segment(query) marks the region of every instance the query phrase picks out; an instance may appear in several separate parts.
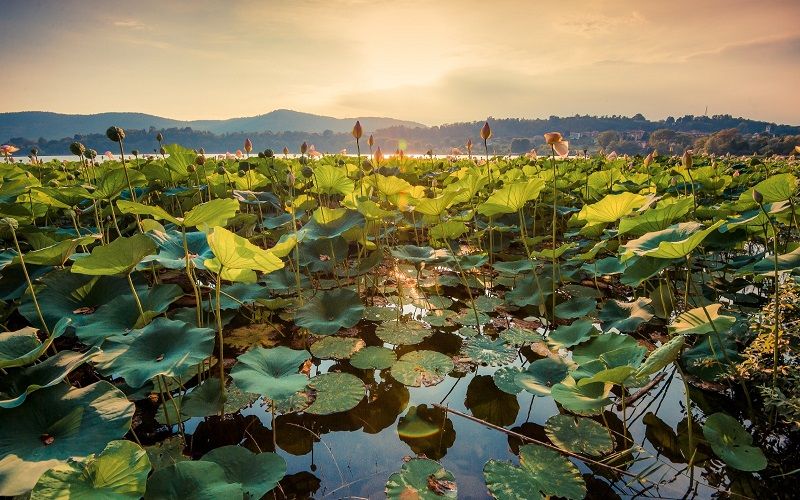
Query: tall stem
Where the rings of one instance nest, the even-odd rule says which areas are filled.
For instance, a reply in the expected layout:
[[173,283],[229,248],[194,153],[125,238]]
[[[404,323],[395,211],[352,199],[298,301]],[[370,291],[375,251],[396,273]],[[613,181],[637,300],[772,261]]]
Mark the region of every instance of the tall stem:
[[137,293],[130,274],[129,272],[126,276],[129,284],[130,289],[136,303],[140,318],[144,315],[144,311],[139,297]]
[[554,145],[551,144],[551,155],[553,171],[553,177],[552,181],[553,185],[552,190],[553,205],[552,216],[552,267],[552,300],[553,314],[555,318],[557,280],[556,279],[557,268],[556,245],[556,238],[557,218],[556,209],[557,205],[556,166],[555,150]]
[[40,321],[45,332],[50,336],[50,331],[45,321],[33,287],[33,285],[26,267],[21,249],[16,234],[15,229],[10,223],[9,225],[20,262],[31,296],[35,308]]
[[223,328],[221,314],[221,305],[220,301],[221,295],[221,275],[223,271],[223,267],[221,264],[219,271],[216,275],[215,292],[215,311],[219,348],[218,360],[220,381],[221,394],[225,397],[225,382],[224,359],[223,334]]

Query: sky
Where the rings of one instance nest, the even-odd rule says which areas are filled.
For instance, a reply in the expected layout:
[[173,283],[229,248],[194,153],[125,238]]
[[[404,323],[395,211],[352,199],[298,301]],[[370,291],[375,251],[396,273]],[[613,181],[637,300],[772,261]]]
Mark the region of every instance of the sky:
[[339,117],[385,116],[418,121],[429,125],[506,117],[531,118],[580,114],[643,116],[654,119],[691,114],[724,114],[800,125],[800,0],[561,0],[557,1],[463,0],[233,0],[221,1],[199,0],[0,0],[0,39],[6,67],[0,73],[0,112],[34,110],[85,114],[112,111],[135,111],[178,119],[218,119],[255,115],[282,108]]

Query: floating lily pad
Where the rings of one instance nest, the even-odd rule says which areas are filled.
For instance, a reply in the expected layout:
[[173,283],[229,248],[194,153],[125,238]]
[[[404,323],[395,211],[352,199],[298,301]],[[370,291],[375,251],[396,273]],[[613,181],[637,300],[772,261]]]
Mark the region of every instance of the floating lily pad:
[[719,457],[728,465],[736,469],[749,472],[763,470],[767,465],[767,460],[763,453],[758,447],[752,446],[753,438],[735,418],[723,413],[714,413],[707,418],[703,428],[703,433],[715,454]]
[[539,333],[531,329],[516,327],[512,327],[500,332],[499,337],[504,340],[508,344],[513,345],[518,347],[544,341],[544,337]]
[[310,356],[306,351],[294,350],[281,346],[272,349],[255,348],[239,356],[238,361],[231,372],[231,376],[238,387],[246,392],[264,395],[267,399],[276,400],[285,399],[304,389],[309,379],[304,375],[299,373],[300,367]]
[[397,358],[395,352],[384,347],[372,346],[368,346],[358,351],[350,357],[350,363],[353,367],[361,369],[373,369],[382,370],[391,367],[395,362]]
[[395,500],[413,499],[428,500],[435,500],[441,498],[457,498],[457,488],[454,476],[437,462],[429,459],[415,458],[403,464],[400,471],[392,474],[387,481],[385,491],[387,498]]
[[185,446],[183,439],[179,434],[165,439],[151,446],[145,448],[153,470],[158,470],[175,464],[179,462],[189,460],[183,453]]
[[558,447],[571,452],[591,456],[600,456],[613,451],[614,443],[609,431],[601,424],[589,418],[560,414],[549,418],[545,425],[545,431],[549,439]]
[[568,366],[562,361],[547,357],[537,360],[529,364],[525,370],[516,374],[515,379],[515,383],[524,390],[538,396],[545,396],[550,395],[552,387],[565,379],[569,372]]
[[570,319],[582,317],[588,314],[596,308],[596,302],[593,298],[587,297],[582,297],[580,298],[574,298],[562,303],[556,305],[555,309],[555,313],[557,317],[565,319]]
[[569,325],[564,325],[560,326],[549,335],[547,339],[548,344],[556,348],[567,348],[572,347],[588,340],[595,334],[599,333],[590,320],[578,320]]
[[287,469],[285,460],[277,454],[269,452],[255,453],[241,446],[225,446],[211,450],[201,460],[218,464],[224,471],[228,482],[240,484],[246,498],[258,499],[277,486],[278,482],[284,477]]
[[674,334],[687,335],[693,334],[698,335],[703,335],[715,332],[722,334],[728,330],[736,321],[736,317],[721,314],[720,311],[723,305],[718,303],[702,307],[695,308],[685,312],[678,316],[669,327],[670,333]]
[[423,324],[415,321],[388,321],[378,326],[376,330],[376,335],[384,342],[394,345],[414,345],[420,343],[435,332]]
[[82,462],[70,462],[56,467],[44,473],[39,479],[31,493],[31,500],[63,498],[99,499],[138,499],[143,496],[147,479],[151,466],[146,452],[138,444],[128,441],[116,440],[110,442],[98,456],[90,455]]
[[509,394],[517,394],[523,390],[516,382],[516,377],[522,370],[515,366],[506,366],[500,368],[493,373],[493,380],[497,388]]
[[411,386],[415,387],[436,385],[441,382],[444,378],[454,367],[454,362],[450,357],[438,352],[427,350],[421,350],[408,353],[402,356],[391,368],[391,374],[393,378],[407,386]]
[[422,247],[411,245],[401,245],[390,249],[392,255],[396,258],[418,266],[424,263],[433,264],[438,264],[448,262],[452,257],[446,250],[440,249],[434,249],[430,247]]
[[490,494],[499,499],[532,499],[546,495],[562,497],[574,500],[582,500],[586,494],[586,486],[578,469],[567,459],[554,450],[533,444],[520,446],[520,466],[517,467],[510,463],[491,459],[484,467],[484,475]]
[[611,404],[611,400],[608,397],[610,390],[611,384],[599,383],[595,383],[578,386],[573,377],[567,377],[564,381],[553,386],[551,393],[552,397],[567,410],[580,415],[590,415],[599,414],[605,406]]
[[654,314],[650,298],[641,298],[633,302],[628,303],[611,299],[606,302],[599,315],[604,331],[615,329],[621,332],[632,332],[636,330],[640,324],[650,320]]
[[320,359],[347,359],[357,352],[365,346],[365,342],[358,338],[329,336],[316,341],[310,346],[310,350],[313,355]]
[[313,333],[319,335],[330,335],[342,328],[349,328],[355,326],[364,316],[364,307],[357,293],[348,289],[337,289],[337,290],[321,292],[303,306],[297,309],[294,320],[298,326],[309,329]]
[[483,336],[477,336],[466,341],[462,347],[462,354],[474,362],[486,366],[498,366],[507,364],[513,361],[517,354],[516,350],[505,343],[503,339],[492,340]]
[[148,479],[145,500],[183,500],[190,499],[209,500],[243,498],[244,492],[242,484],[229,481],[224,468],[215,462],[202,461],[181,461],[171,466],[156,470]]
[[134,330],[126,336],[111,336],[103,345],[103,352],[96,360],[97,366],[103,373],[112,374],[124,378],[127,384],[134,388],[142,387],[146,382],[159,375],[178,378],[186,374],[201,362],[210,357],[214,346],[215,335],[213,330],[208,328],[194,328],[184,322],[162,318],[158,318],[142,329]]
[[120,391],[107,382],[101,381],[80,389],[61,384],[31,393],[23,405],[15,408],[0,411],[0,489],[0,495],[12,496],[21,494],[31,489],[43,472],[72,458],[84,457],[101,451],[109,441],[122,437],[130,428],[134,407]]
[[365,387],[362,381],[353,375],[346,373],[325,373],[312,378],[308,383],[309,388],[317,392],[314,402],[305,411],[312,414],[325,415],[346,411],[355,407],[365,397]]

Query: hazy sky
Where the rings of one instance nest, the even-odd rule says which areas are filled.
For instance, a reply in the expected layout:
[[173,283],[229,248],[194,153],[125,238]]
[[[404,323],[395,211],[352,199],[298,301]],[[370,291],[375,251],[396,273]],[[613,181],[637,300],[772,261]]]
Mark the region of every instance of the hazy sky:
[[6,68],[0,72],[0,111],[41,110],[74,113],[137,111],[180,119],[219,118],[254,115],[281,107],[334,116],[383,115],[435,124],[493,117],[546,117],[550,115],[642,113],[652,119],[689,114],[730,114],[800,125],[800,0],[561,0],[557,1],[459,0],[406,1],[362,0],[168,0],[0,0],[0,39]]

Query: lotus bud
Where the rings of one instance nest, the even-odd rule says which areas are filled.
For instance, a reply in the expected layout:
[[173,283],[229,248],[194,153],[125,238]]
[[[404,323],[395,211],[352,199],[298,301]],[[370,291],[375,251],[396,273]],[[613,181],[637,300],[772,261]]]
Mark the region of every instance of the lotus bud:
[[159,150],[159,154],[164,155],[166,155],[167,150],[163,147],[160,147]]
[[370,134],[370,136],[368,138],[368,143],[369,147],[372,147],[374,144],[374,138],[372,134]]
[[471,138],[469,138],[466,143],[466,147],[469,153],[470,152],[472,151],[473,144]]
[[245,177],[246,175],[246,171],[241,169],[239,171],[238,169],[237,175],[240,177]]
[[485,141],[487,141],[492,136],[492,132],[487,120],[484,124],[480,131],[480,137]]
[[655,154],[651,151],[645,158],[644,161],[644,165],[646,168],[649,167],[653,160],[653,154]]
[[157,132],[156,138],[157,142],[162,143],[164,139],[164,138],[161,132],[159,132],[158,134]]
[[363,133],[362,127],[360,123],[361,122],[357,120],[352,130],[352,134],[355,139],[358,140],[362,137]]
[[72,153],[73,154],[77,156],[83,156],[85,152],[86,148],[85,147],[82,143],[78,142],[74,142],[70,144],[69,148]]
[[106,134],[107,138],[113,142],[121,142],[125,137],[125,133],[123,129],[116,126],[112,126],[107,129]]
[[693,164],[693,161],[692,154],[691,150],[686,150],[682,156],[682,159],[681,159],[683,167],[687,169],[691,169]]
[[762,204],[764,200],[763,196],[764,195],[755,189],[753,189],[753,193],[752,194],[754,201],[760,205]]
[[187,171],[190,173],[194,173],[196,170],[196,168],[194,164],[191,164],[187,165]]
[[304,166],[301,170],[302,175],[307,178],[312,177],[313,173],[313,171],[310,167],[306,166]]
[[226,174],[226,170],[224,166],[220,165],[219,165],[216,170],[216,173],[220,175],[224,175]]
[[305,154],[308,150],[308,145],[305,141],[301,144],[300,149],[301,154]]
[[289,153],[288,147],[284,147],[283,149],[283,153],[284,155],[288,155]]
[[426,153],[426,155],[433,157],[433,153],[432,149],[428,149]]
[[74,174],[70,173],[68,175],[67,173],[66,179],[70,181],[74,181],[76,178]]
[[205,165],[204,164],[207,158],[201,154],[200,154],[196,156],[195,160],[195,164],[199,166]]
[[800,154],[800,145],[796,146],[795,145],[794,152],[796,154]]
[[271,149],[266,149],[264,152],[264,156],[267,158],[271,158],[274,157],[274,151]]
[[732,175],[735,179],[736,178],[740,176],[740,172],[739,170],[735,170]]
[[363,170],[368,172],[372,170],[373,166],[371,161],[369,160],[364,160],[362,163],[362,168]]
[[307,165],[309,161],[309,158],[306,156],[301,156],[299,159],[299,163],[302,165]]
[[56,180],[54,179],[49,182],[50,187],[57,187],[59,186],[59,182]]
[[253,147],[252,141],[248,138],[244,141],[244,148],[247,153],[249,153],[252,151]]
[[384,158],[380,147],[378,147],[375,152],[374,154],[374,158],[375,162],[379,164],[383,159]]
[[39,152],[38,148],[34,147],[30,149],[30,154],[34,156],[36,156],[40,153]]
[[291,187],[295,184],[296,180],[294,173],[290,170],[287,174],[286,180],[287,186]]

